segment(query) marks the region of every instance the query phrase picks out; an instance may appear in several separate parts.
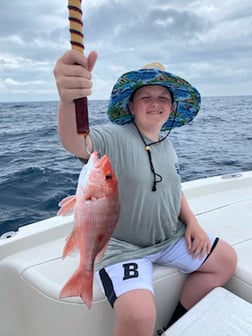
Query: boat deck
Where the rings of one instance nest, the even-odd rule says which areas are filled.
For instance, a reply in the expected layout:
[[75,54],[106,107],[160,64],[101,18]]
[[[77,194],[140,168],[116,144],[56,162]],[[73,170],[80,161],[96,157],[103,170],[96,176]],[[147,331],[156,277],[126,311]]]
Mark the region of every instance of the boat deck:
[[[80,299],[75,297],[59,300],[59,292],[66,281],[76,268],[78,263],[78,255],[74,255],[62,261],[61,257],[66,237],[71,230],[73,223],[73,217],[62,218],[56,217],[20,228],[16,235],[8,239],[0,239],[0,303],[1,328],[4,336],[28,336],[57,335],[66,336],[74,331],[75,336],[84,335],[100,336],[111,336],[114,317],[114,313],[95,280],[94,287],[94,299],[92,309],[88,310]],[[217,177],[184,183],[183,189],[193,210],[202,226],[207,230],[230,242],[236,249],[238,256],[238,265],[235,275],[225,288],[252,304],[252,265],[251,261],[252,249],[252,171],[242,174]],[[160,328],[166,324],[177,302],[185,276],[181,274],[174,268],[155,265],[153,275],[155,293],[158,315],[156,328]]]

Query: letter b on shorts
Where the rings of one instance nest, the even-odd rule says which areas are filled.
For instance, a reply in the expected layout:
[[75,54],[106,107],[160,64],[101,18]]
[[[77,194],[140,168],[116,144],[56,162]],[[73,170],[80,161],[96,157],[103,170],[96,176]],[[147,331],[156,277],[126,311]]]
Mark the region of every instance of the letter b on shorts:
[[124,269],[124,275],[123,280],[126,280],[132,278],[137,278],[139,275],[138,268],[138,264],[134,263],[127,263],[122,265]]

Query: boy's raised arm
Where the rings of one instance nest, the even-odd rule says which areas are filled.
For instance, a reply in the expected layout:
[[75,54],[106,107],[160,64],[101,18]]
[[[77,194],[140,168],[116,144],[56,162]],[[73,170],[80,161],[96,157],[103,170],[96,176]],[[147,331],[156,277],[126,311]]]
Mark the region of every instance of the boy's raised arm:
[[[72,50],[65,53],[57,62],[54,69],[54,74],[58,91],[60,98],[58,113],[58,131],[62,144],[68,151],[81,158],[88,158],[89,155],[84,145],[84,141],[83,136],[78,134],[76,130],[75,109],[74,99],[89,96],[92,92],[92,76],[91,71],[95,64],[97,57],[97,53],[92,51],[87,58],[82,54],[74,50]],[[92,148],[90,137],[87,136],[88,151],[91,152]]]

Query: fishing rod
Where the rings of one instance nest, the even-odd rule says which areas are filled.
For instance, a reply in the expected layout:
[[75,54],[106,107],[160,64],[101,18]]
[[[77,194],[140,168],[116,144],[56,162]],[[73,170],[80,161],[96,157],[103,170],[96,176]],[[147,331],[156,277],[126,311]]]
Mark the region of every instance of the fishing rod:
[[[70,26],[69,30],[70,32],[70,40],[72,49],[76,50],[83,53],[85,48],[84,43],[83,24],[82,17],[81,0],[68,0],[69,22]],[[75,104],[75,111],[77,132],[78,134],[86,136],[89,134],[88,105],[88,101],[87,97],[83,97],[74,100]]]

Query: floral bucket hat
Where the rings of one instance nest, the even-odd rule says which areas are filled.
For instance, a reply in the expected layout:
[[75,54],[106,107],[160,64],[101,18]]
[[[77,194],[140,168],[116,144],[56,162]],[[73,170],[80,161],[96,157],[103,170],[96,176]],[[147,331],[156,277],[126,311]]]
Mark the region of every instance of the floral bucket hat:
[[125,73],[119,78],[113,87],[108,107],[108,111],[107,113],[110,120],[115,124],[122,125],[132,122],[133,118],[128,106],[130,99],[135,91],[143,86],[152,85],[159,85],[167,88],[172,93],[175,105],[175,110],[164,124],[162,127],[162,131],[169,130],[174,127],[179,127],[189,123],[197,114],[200,108],[201,99],[200,94],[197,89],[193,87],[190,83],[180,77],[166,71],[162,64],[158,63],[152,63],[147,65],[142,69]]

